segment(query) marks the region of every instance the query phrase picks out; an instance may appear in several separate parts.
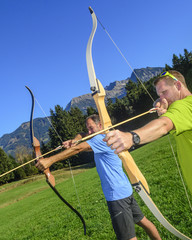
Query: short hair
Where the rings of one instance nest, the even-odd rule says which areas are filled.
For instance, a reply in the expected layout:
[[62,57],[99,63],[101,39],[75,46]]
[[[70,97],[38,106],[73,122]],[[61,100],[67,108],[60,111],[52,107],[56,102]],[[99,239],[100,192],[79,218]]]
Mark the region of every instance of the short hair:
[[[165,80],[167,81],[165,82],[169,85],[173,85],[175,81],[175,80],[170,77],[171,76],[165,75],[167,76],[159,76],[153,83],[154,86],[156,86],[160,81]],[[175,70],[169,70],[168,72],[171,74],[186,87],[187,87],[184,76],[179,72]]]
[[92,121],[97,124],[100,123],[100,119],[98,114],[95,114],[91,115],[86,118],[86,123],[88,119],[94,120]]

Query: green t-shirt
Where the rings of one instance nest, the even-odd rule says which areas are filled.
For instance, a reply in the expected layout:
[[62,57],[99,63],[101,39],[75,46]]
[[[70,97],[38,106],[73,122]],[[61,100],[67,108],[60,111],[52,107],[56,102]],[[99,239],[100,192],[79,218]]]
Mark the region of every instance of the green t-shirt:
[[176,129],[169,132],[173,134],[176,140],[177,148],[177,152],[180,164],[184,177],[191,192],[192,194],[192,95],[191,95],[181,100],[179,100],[171,104],[166,113],[161,116],[163,116],[168,117],[173,123]]

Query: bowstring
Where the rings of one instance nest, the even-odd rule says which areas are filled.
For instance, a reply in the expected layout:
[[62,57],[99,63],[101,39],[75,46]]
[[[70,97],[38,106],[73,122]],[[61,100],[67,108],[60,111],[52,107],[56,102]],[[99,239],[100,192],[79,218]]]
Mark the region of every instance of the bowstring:
[[189,197],[187,190],[185,185],[184,180],[182,176],[181,170],[180,170],[176,155],[175,154],[175,150],[174,152],[173,146],[171,142],[169,135],[168,137],[169,141],[172,151],[174,157],[177,167],[179,173],[182,183],[182,184],[184,188],[185,192],[189,205],[189,206],[192,212],[192,207]]
[[[50,119],[46,114],[42,107],[36,98],[35,99],[35,100],[39,106],[44,115],[48,121],[52,128],[55,132],[61,142],[61,145],[56,148],[60,149],[64,147],[62,145],[63,141],[61,137],[54,126],[53,125]],[[76,195],[80,209],[81,213],[82,211],[82,210],[79,197],[75,181],[74,176],[71,165],[70,161],[68,158],[68,163],[70,171],[70,175],[71,173],[73,183],[75,190]]]
[[154,99],[153,98],[143,83],[138,76],[135,71],[130,64],[120,49],[114,41],[106,29],[97,17],[98,22],[99,22],[103,29],[106,33],[116,48],[127,64],[132,71],[135,75],[138,80],[148,94],[152,101],[154,102]]
[[[130,64],[120,49],[112,38],[111,36],[104,26],[98,18],[97,16],[97,19],[101,26],[112,42],[116,48],[117,50],[123,58],[136,77],[136,78],[140,83],[147,93],[153,102],[155,101],[154,99],[145,86],[142,81],[138,76],[135,71]],[[192,212],[192,206],[189,197],[189,195],[186,188],[185,183],[180,170],[179,167],[178,161],[173,148],[169,135],[167,135],[169,142],[173,157],[175,160],[176,164],[181,180],[185,193],[187,200],[189,204],[189,206]]]

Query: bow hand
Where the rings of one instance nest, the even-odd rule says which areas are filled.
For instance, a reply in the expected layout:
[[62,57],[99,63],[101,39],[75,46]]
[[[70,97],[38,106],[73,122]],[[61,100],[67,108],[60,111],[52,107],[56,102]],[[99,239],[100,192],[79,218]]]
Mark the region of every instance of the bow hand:
[[131,148],[133,144],[132,139],[132,135],[129,133],[122,132],[118,130],[114,130],[109,132],[108,132],[103,140],[106,142],[107,142],[108,147],[109,145],[113,151],[115,148],[115,153],[118,154],[121,152]]
[[50,158],[43,158],[39,160],[38,161],[36,164],[36,166],[40,171],[44,171],[52,165],[51,161],[50,163]]
[[33,143],[32,143],[36,157],[37,159],[36,164],[35,166],[41,171],[45,174],[46,178],[47,181],[53,186],[55,186],[55,179],[53,175],[51,173],[49,169],[49,168],[51,165],[49,161],[49,158],[46,158],[46,159],[42,157],[41,159],[41,156],[40,143],[38,139],[34,136],[33,137]]

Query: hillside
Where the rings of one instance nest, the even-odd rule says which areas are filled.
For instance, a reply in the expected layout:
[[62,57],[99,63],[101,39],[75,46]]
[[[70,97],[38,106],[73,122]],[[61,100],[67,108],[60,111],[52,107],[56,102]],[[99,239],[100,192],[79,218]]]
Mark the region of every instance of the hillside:
[[[4,134],[0,139],[0,147],[8,154],[15,156],[15,152],[23,147],[27,148],[29,152],[32,151],[30,140],[29,121],[20,125],[15,131],[9,134]],[[117,81],[110,83],[110,85],[105,87],[106,93],[106,100],[111,98],[113,102],[117,98],[121,98],[125,96],[126,92],[125,87],[129,80],[136,81],[133,72],[130,78],[124,79],[126,80]],[[73,98],[67,105],[65,109],[67,111],[69,111],[71,107],[78,107],[85,114],[87,107],[91,107],[96,108],[94,101],[91,94],[86,94],[81,96]],[[49,140],[48,131],[50,124],[47,118],[35,118],[34,121],[34,129],[35,135],[40,141],[45,143]],[[134,71],[139,78],[144,82],[159,74],[163,68],[161,67],[146,67],[148,68],[135,69]]]
[[[45,177],[42,174],[34,177],[0,186],[0,215],[1,219],[0,232],[0,239],[7,240],[14,239],[21,240],[25,239],[36,240],[56,239],[67,240],[84,240],[88,239],[95,240],[115,240],[115,235],[113,231],[109,214],[107,209],[107,205],[102,192],[100,182],[96,168],[90,168],[86,165],[73,168],[75,187],[68,168],[52,172],[56,179],[56,187],[65,199],[82,214],[87,226],[87,236],[83,236],[83,227],[80,220],[53,192],[45,181]],[[192,216],[178,172],[175,161],[170,150],[168,138],[166,136],[158,140],[133,151],[132,155],[137,165],[147,180],[151,193],[151,197],[165,218],[177,229],[192,238]],[[163,240],[176,240],[177,238],[173,235],[160,224],[145,205],[137,193],[134,191],[134,195],[145,216],[151,220],[157,228]],[[136,230],[138,239],[146,240],[147,236],[143,229],[136,226]],[[75,193],[75,188],[78,193],[78,199]]]

